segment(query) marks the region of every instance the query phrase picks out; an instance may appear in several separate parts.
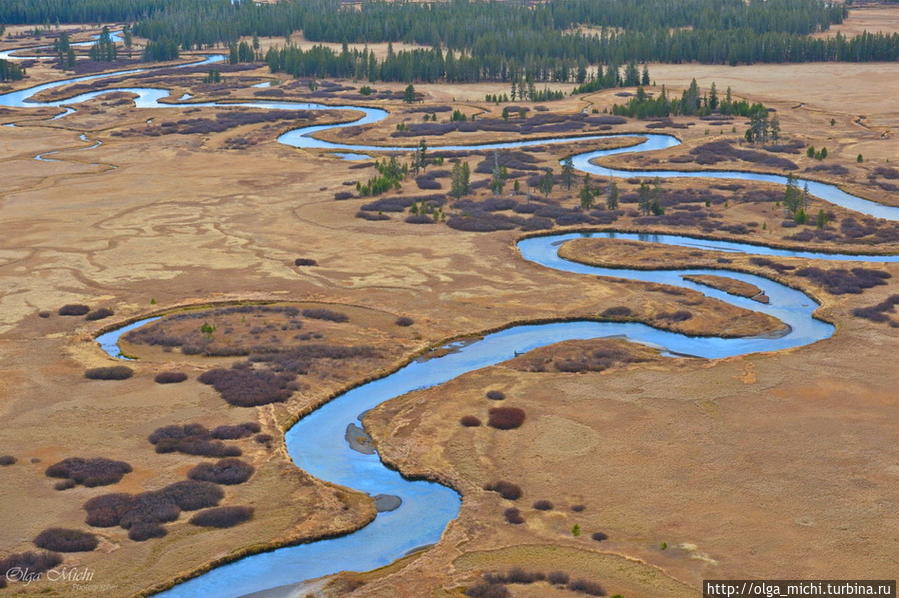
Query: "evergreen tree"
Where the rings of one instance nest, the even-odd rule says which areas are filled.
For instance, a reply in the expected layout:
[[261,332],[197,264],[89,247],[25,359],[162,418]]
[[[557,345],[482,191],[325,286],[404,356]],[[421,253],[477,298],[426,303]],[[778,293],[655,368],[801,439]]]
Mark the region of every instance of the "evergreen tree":
[[470,169],[467,163],[461,160],[454,164],[451,174],[451,186],[450,195],[458,199],[466,195],[470,192]]
[[567,190],[570,190],[573,182],[574,174],[574,168],[572,156],[568,155],[563,161],[562,170],[562,178]]
[[584,177],[582,186],[579,193],[580,204],[581,208],[586,210],[592,208],[594,203],[594,192],[591,186],[590,174],[586,174]]
[[406,103],[414,103],[416,100],[416,92],[414,87],[411,83],[404,89],[404,94],[403,101]]
[[612,210],[617,210],[619,201],[619,191],[616,183],[612,181],[609,186],[607,195],[606,202],[607,209]]

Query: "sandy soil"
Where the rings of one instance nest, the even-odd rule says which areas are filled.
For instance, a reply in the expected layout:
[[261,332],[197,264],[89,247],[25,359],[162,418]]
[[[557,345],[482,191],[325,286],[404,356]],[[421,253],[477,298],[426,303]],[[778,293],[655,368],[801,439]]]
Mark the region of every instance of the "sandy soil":
[[[0,494],[0,509],[18,514],[0,533],[2,551],[30,550],[33,536],[49,525],[83,526],[83,500],[110,491],[141,492],[181,479],[199,457],[154,454],[145,436],[160,425],[200,422],[211,426],[255,419],[277,438],[298,415],[349,385],[375,375],[448,338],[482,333],[514,322],[593,317],[612,306],[628,305],[640,319],[694,334],[764,332],[777,323],[711,299],[694,303],[688,322],[664,323],[653,318],[696,298],[666,294],[656,285],[570,275],[522,262],[513,244],[520,232],[472,233],[393,220],[369,223],[353,216],[366,199],[332,200],[371,174],[321,152],[290,149],[252,126],[213,134],[118,137],[111,133],[183,116],[179,109],[139,110],[101,98],[69,118],[49,122],[56,109],[26,109],[0,113],[0,120],[24,125],[0,128],[0,157],[5,181],[0,197],[0,408],[9,425],[0,432],[0,453],[18,457]],[[581,573],[627,596],[692,596],[702,575],[877,577],[895,569],[897,531],[886,514],[895,511],[895,371],[890,367],[896,329],[847,316],[851,308],[880,301],[896,288],[894,283],[855,296],[827,297],[821,313],[839,325],[836,337],[801,350],[715,362],[657,359],[599,373],[526,372],[506,363],[386,405],[369,419],[384,454],[409,473],[426,472],[451,481],[466,493],[462,514],[436,548],[363,578],[358,595],[395,595],[398,586],[414,595],[451,596],[483,570],[516,565]],[[312,376],[303,396],[278,407],[232,409],[194,376],[217,361],[147,351],[129,381],[103,382],[82,379],[85,367],[113,364],[91,340],[105,327],[180,306],[247,300],[322,303],[359,314],[358,337],[385,350],[382,362],[357,365],[335,377]],[[257,518],[232,530],[198,531],[180,520],[164,539],[134,544],[118,529],[104,530],[100,551],[66,556],[66,562],[96,568],[97,595],[127,596],[150,590],[216,560],[277,543],[353,529],[373,516],[370,498],[308,478],[290,465],[279,441],[272,452],[247,443],[246,453],[259,470],[249,483],[228,489],[225,504],[253,504]],[[693,75],[777,106],[785,133],[831,150],[833,162],[851,169],[841,184],[886,202],[889,195],[866,184],[867,173],[896,155],[896,138],[880,134],[897,116],[888,99],[890,65],[797,65],[788,67],[651,67],[658,82],[687,83]],[[52,461],[74,454],[124,459],[136,469],[117,486],[56,492],[42,472]],[[508,432],[460,428],[458,416],[487,406],[482,392],[497,385],[529,414],[524,428]],[[751,240],[786,243],[777,206],[738,202],[713,209],[728,223],[757,222]],[[497,476],[510,477],[525,489],[523,527],[502,523],[503,500],[479,488]],[[435,105],[470,96],[466,111],[502,110],[480,102],[489,86],[422,86],[417,86]],[[98,322],[37,314],[73,302],[113,308],[115,317]],[[610,92],[546,104],[555,112],[574,112],[622,100]],[[191,372],[191,382],[163,387],[152,382],[153,373],[174,367]],[[717,137],[698,125],[674,131],[687,144],[667,156]],[[396,119],[359,133],[358,138],[390,143]],[[228,137],[257,134],[261,142],[242,151],[224,149]],[[59,71],[35,66],[25,86],[60,77]],[[557,187],[549,199],[569,207],[577,203],[576,192]],[[560,147],[535,153],[541,165],[558,167]],[[539,497],[558,503],[555,510],[539,514],[528,506]],[[516,588],[516,596],[550,595],[548,587]],[[33,154],[61,149],[56,162],[35,162]],[[81,132],[105,144],[82,153]],[[453,141],[496,139],[496,134],[453,135]],[[318,267],[296,268],[296,257],[314,258]],[[415,319],[407,330],[392,324],[399,315]],[[588,539],[595,530],[609,533],[607,544]],[[404,112],[399,102],[379,100],[373,104]],[[23,595],[39,595],[50,588],[35,583]],[[225,98],[255,97],[252,92],[228,90]],[[644,123],[627,123],[621,131],[644,132]],[[868,127],[853,124],[862,104]],[[250,75],[264,81],[273,77],[261,68]],[[586,533],[576,539],[569,531],[576,522]],[[213,117],[220,109],[204,108],[196,116]],[[567,509],[580,501],[588,506],[581,514]],[[894,244],[856,249],[895,251]],[[410,180],[402,191],[421,193]],[[814,163],[790,155],[803,168]]]

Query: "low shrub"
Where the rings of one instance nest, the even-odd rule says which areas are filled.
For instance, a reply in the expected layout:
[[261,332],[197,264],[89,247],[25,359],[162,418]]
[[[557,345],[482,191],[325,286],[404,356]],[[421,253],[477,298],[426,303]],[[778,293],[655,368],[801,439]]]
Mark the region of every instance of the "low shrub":
[[515,220],[507,216],[499,214],[487,212],[472,212],[452,216],[446,221],[448,227],[458,230],[470,232],[491,232],[501,230],[511,230],[517,228],[518,224]]
[[614,306],[616,307],[611,307],[605,310],[600,315],[605,318],[625,318],[633,316],[633,312],[630,308],[623,306]]
[[497,429],[504,430],[516,429],[522,425],[525,419],[525,413],[523,409],[512,407],[499,407],[489,409],[488,425]]
[[127,507],[121,515],[118,522],[122,528],[129,529],[134,525],[148,523],[164,523],[176,520],[182,511],[175,501],[162,490],[144,492],[131,496]]
[[48,550],[59,552],[81,552],[92,551],[98,546],[98,538],[92,533],[80,530],[61,528],[48,528],[40,533],[33,541],[36,546]]
[[570,582],[567,587],[570,591],[579,592],[591,596],[605,596],[606,593],[603,587],[598,583],[580,579],[582,580],[575,580]]
[[596,532],[591,535],[592,539],[596,541],[603,541],[608,539],[608,535],[602,532]]
[[481,425],[481,420],[475,416],[471,415],[466,415],[459,419],[461,425],[465,427],[477,427]]
[[483,486],[485,490],[496,492],[503,498],[509,500],[516,500],[522,497],[522,491],[520,487],[513,483],[505,481],[497,481],[497,482]]
[[49,477],[70,479],[75,483],[90,487],[113,484],[121,480],[124,475],[131,472],[132,468],[128,463],[104,458],[94,458],[86,459],[78,457],[70,457],[48,467],[44,474]]
[[164,384],[179,383],[187,380],[188,376],[184,372],[168,371],[157,373],[154,379],[155,383]]
[[507,588],[501,583],[481,583],[465,590],[465,596],[472,598],[508,598],[510,594]]
[[248,368],[234,369],[216,368],[203,373],[198,378],[199,382],[213,386],[225,401],[235,406],[250,407],[278,402],[285,402],[294,392],[287,386],[294,381],[296,376],[292,374],[277,374],[271,371]]
[[411,318],[406,316],[401,316],[395,321],[395,325],[403,327],[407,327],[413,325],[415,321]]
[[133,374],[133,370],[126,366],[110,366],[106,367],[91,368],[85,371],[84,377],[88,379],[99,380],[122,380],[130,378]]
[[899,294],[893,294],[880,303],[873,306],[852,309],[852,315],[870,320],[874,322],[890,322],[891,325],[896,326],[894,322],[890,317],[885,314],[888,312],[895,313],[895,306],[899,304]]
[[860,294],[866,289],[886,284],[885,280],[891,278],[890,274],[886,271],[856,267],[851,269],[837,268],[827,270],[816,267],[807,267],[795,271],[797,275],[807,278],[822,287],[829,293],[834,295],[847,294]]
[[680,322],[685,321],[690,319],[694,316],[690,311],[684,310],[677,310],[677,311],[668,313],[666,312],[660,313],[658,316],[659,319],[667,320],[673,322]]
[[425,214],[413,214],[405,217],[405,222],[411,224],[434,224],[435,222],[431,217]]
[[560,571],[552,571],[547,576],[547,580],[550,584],[555,585],[564,585],[568,583],[570,578],[568,574]]
[[526,522],[518,508],[510,507],[512,508],[507,508],[504,512],[504,517],[508,523],[516,525]]
[[63,316],[83,316],[89,313],[90,309],[87,305],[79,304],[66,304],[58,309],[58,315]]
[[575,504],[577,505],[572,505],[570,508],[571,511],[576,512],[583,512],[586,508],[586,506],[582,504]]
[[167,533],[164,527],[158,524],[152,523],[138,523],[131,526],[128,532],[128,537],[133,541],[140,542],[155,538],[164,537]]
[[788,271],[795,269],[795,266],[781,264],[767,258],[757,257],[751,257],[749,260],[750,263],[758,266],[770,268],[782,274]]
[[258,443],[263,445],[270,446],[274,439],[271,435],[267,434],[258,434],[254,437],[254,441]]
[[86,523],[91,526],[96,527],[113,527],[118,525],[123,515],[132,506],[133,498],[131,494],[123,493],[112,493],[94,497],[85,502],[83,507],[87,514]]
[[219,460],[215,463],[202,463],[191,469],[188,473],[189,479],[218,483],[216,484],[233,485],[240,484],[245,482],[251,477],[256,469],[250,464],[235,458],[227,458]]
[[89,321],[95,321],[99,320],[104,319],[115,314],[111,309],[103,307],[90,312],[84,318]]
[[553,503],[547,500],[539,500],[533,503],[533,508],[543,511],[548,511],[553,509],[554,507]]
[[247,521],[252,518],[254,511],[253,507],[239,506],[229,506],[227,507],[218,507],[205,510],[198,513],[189,519],[189,523],[198,526],[207,527],[226,528],[234,526]]
[[500,391],[496,390],[491,390],[486,393],[486,397],[491,400],[504,400],[506,397],[504,393]]
[[149,435],[148,439],[151,444],[155,445],[155,452],[162,453],[179,452],[185,454],[213,457],[235,457],[243,454],[240,448],[227,445],[219,440],[212,439],[212,434],[203,426],[199,424],[188,424],[184,425],[172,425],[159,428]]
[[347,200],[353,198],[353,194],[350,192],[342,191],[334,194],[334,199],[337,200]]
[[0,466],[8,466],[13,464],[17,462],[17,460],[14,456],[8,455],[0,456]]
[[62,563],[62,556],[57,553],[44,551],[40,552],[27,551],[20,553],[13,553],[0,560],[0,588],[6,587],[7,580],[14,579],[15,572],[27,570],[29,573],[36,574],[43,573],[57,566]]
[[370,221],[383,221],[392,219],[386,214],[364,211],[358,211],[355,216],[357,218],[364,219]]
[[314,259],[308,258],[296,258],[294,261],[294,265],[299,267],[304,266],[317,266],[318,262]]
[[224,425],[214,428],[211,433],[212,438],[223,440],[239,439],[251,436],[260,432],[261,426],[256,422],[246,422],[238,425]]
[[190,511],[216,506],[224,496],[222,489],[214,483],[206,481],[190,480],[184,480],[172,484],[161,489],[165,496],[173,501],[181,510]]
[[50,317],[51,316],[51,312],[45,310],[41,310],[43,311],[38,312],[38,316],[45,319]]
[[505,582],[511,584],[530,584],[535,582],[544,578],[542,574],[525,571],[525,570],[519,567],[516,567],[509,570],[505,576]]
[[343,323],[341,322],[346,322],[350,319],[345,314],[324,308],[312,308],[308,309],[303,309],[302,314],[306,317],[312,319],[316,319]]

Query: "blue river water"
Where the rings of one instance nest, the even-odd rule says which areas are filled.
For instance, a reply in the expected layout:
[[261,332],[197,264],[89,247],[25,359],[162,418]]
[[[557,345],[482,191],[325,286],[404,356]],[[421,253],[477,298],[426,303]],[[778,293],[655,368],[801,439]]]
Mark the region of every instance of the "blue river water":
[[[697,269],[651,271],[601,268],[566,261],[558,256],[558,245],[571,239],[589,236],[641,240],[688,247],[773,256],[797,256],[832,261],[899,262],[899,256],[859,256],[786,250],[731,241],[699,239],[680,235],[650,235],[607,233],[570,233],[523,239],[517,244],[523,259],[576,275],[608,276],[675,285],[777,318],[786,325],[781,333],[745,338],[692,337],[636,323],[585,321],[513,326],[470,343],[452,344],[455,351],[438,358],[414,361],[387,376],[344,393],[297,422],[286,434],[288,452],[296,465],[317,478],[372,494],[394,494],[404,501],[398,509],[380,514],[372,523],[351,534],[257,554],[214,569],[159,594],[167,598],[233,597],[346,570],[363,571],[389,564],[416,548],[439,541],[447,525],[459,514],[460,497],[454,490],[432,482],[408,480],[382,464],[377,454],[368,455],[352,450],[343,436],[348,424],[359,424],[360,415],[383,402],[417,389],[441,384],[467,372],[505,361],[520,353],[565,340],[618,336],[662,349],[666,355],[685,355],[711,359],[803,346],[830,337],[834,327],[812,316],[818,304],[804,293],[763,277],[733,271]],[[63,115],[73,112],[72,106],[115,90],[135,93],[137,108],[160,108],[182,106],[250,107],[272,109],[349,111],[356,119],[335,125],[318,125],[291,130],[278,138],[281,143],[299,148],[332,150],[353,159],[365,159],[367,152],[410,151],[409,147],[342,144],[317,139],[314,134],[330,129],[379,123],[388,113],[378,108],[291,102],[161,102],[171,96],[166,89],[129,87],[98,90],[51,102],[33,102],[32,95],[64,85],[150,70],[143,68],[58,81],[0,95],[0,106],[28,107],[43,106],[67,107]],[[605,156],[670,148],[681,142],[671,135],[642,134],[638,135],[592,135],[471,145],[438,146],[431,149],[454,150],[515,148],[622,137],[644,139],[631,147],[586,152],[573,157],[576,169],[610,177],[646,176],[733,179],[785,183],[786,177],[733,171],[632,171],[607,169],[594,161]],[[899,221],[899,209],[853,196],[832,185],[807,180],[811,194],[863,214]],[[770,298],[767,305],[682,279],[689,274],[721,274],[756,285]],[[122,334],[157,318],[148,318],[99,336],[96,341],[111,357],[123,359],[117,344]],[[223,57],[211,56],[183,67],[217,62]]]

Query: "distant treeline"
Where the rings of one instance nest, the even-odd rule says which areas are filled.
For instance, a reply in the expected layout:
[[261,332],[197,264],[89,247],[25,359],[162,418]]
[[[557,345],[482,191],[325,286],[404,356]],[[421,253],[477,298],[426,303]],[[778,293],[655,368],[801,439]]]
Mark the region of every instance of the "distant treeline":
[[[224,0],[3,0],[0,4],[0,23],[43,23],[110,20],[135,20],[134,34],[156,41],[174,42],[184,50],[234,44],[241,36],[288,36],[299,29],[311,41],[346,43],[406,42],[440,48],[444,61],[450,49],[457,64],[441,67],[438,55],[397,53],[386,72],[411,71],[404,63],[423,59],[429,63],[421,72],[452,71],[456,66],[466,73],[456,80],[508,79],[510,73],[524,73],[538,81],[573,81],[586,65],[643,62],[742,64],[759,62],[854,61],[891,61],[899,59],[899,34],[868,33],[848,39],[840,35],[825,40],[809,36],[842,21],[848,13],[846,5],[822,0],[730,0],[550,0],[541,4],[463,0],[429,3],[363,1],[360,8],[342,6],[339,0],[285,0],[272,4]],[[347,63],[332,65],[332,57],[324,56],[328,68],[348,69]],[[420,80],[430,80],[435,75],[425,74]],[[362,71],[361,65],[354,64],[351,69]],[[366,77],[372,65],[365,65]]]

